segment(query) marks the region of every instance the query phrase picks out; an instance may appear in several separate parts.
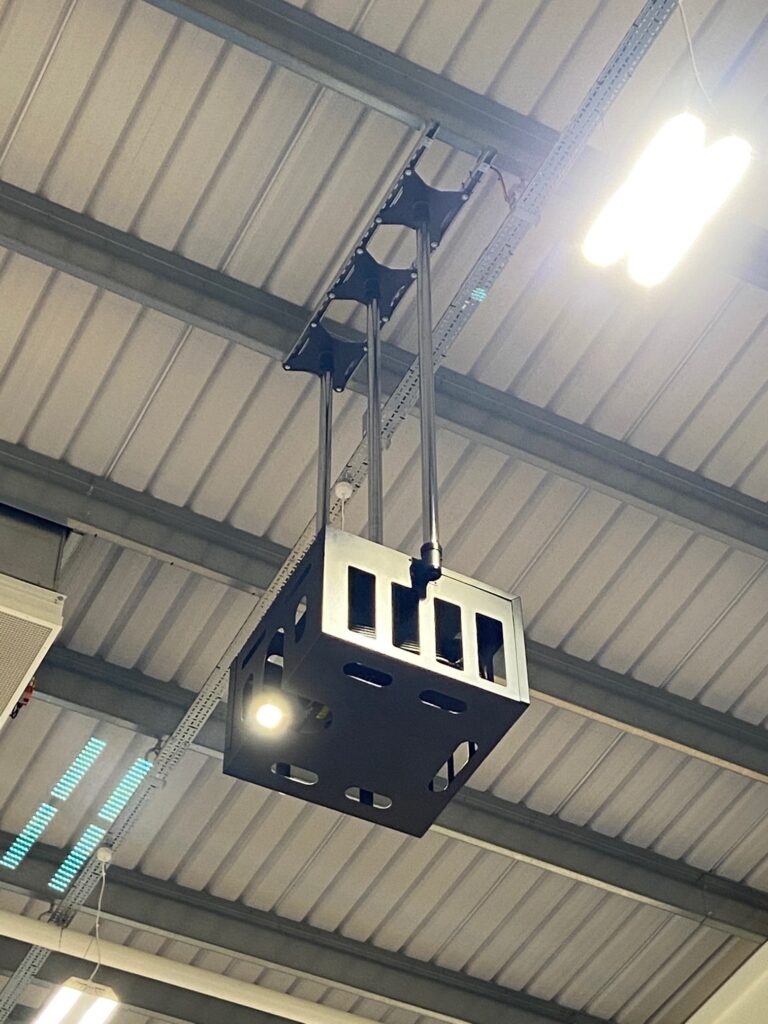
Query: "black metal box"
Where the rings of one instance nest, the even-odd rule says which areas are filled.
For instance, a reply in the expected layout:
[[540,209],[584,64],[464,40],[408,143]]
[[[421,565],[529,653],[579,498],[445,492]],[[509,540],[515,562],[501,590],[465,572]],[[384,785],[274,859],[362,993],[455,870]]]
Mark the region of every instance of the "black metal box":
[[[520,600],[448,570],[422,592],[411,584],[412,559],[402,553],[328,527],[317,538],[231,667],[224,771],[228,774],[415,835],[421,835],[529,705]],[[282,728],[261,728],[256,717],[266,704],[282,720]]]

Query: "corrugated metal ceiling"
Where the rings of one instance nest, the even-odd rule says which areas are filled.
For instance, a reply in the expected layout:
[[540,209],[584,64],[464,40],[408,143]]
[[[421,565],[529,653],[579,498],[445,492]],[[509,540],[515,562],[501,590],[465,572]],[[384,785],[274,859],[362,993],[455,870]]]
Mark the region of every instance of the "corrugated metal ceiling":
[[[753,944],[666,912],[430,832],[419,841],[221,776],[219,760],[192,750],[117,854],[120,865],[354,938],[629,1024],[649,1021],[663,1005],[665,1022],[683,1021],[674,1006],[689,1007],[687,988],[698,986],[704,994],[719,970],[732,969],[754,949]],[[13,786],[5,770],[0,828],[18,832],[44,792],[93,732],[108,743],[99,774],[85,779],[44,839],[64,848],[74,840],[134,758],[146,754],[152,739],[38,702],[29,709],[0,752],[0,765],[19,764],[22,780]],[[539,750],[565,739],[562,727],[547,738],[539,709],[531,709],[523,734],[509,736],[517,748],[527,745],[526,757],[511,763],[529,778]],[[736,794],[718,786],[717,773],[705,771],[704,785],[687,783],[677,813],[677,855],[683,855],[686,815],[680,811],[705,789],[720,803]],[[701,843],[711,851],[718,833],[723,851],[734,841],[726,823],[713,823],[705,814],[691,813],[687,829],[701,828]],[[718,871],[739,874],[756,850],[749,836],[722,858]],[[674,855],[674,830],[662,827],[666,841],[657,847]],[[551,795],[557,784],[544,770],[538,789]],[[494,789],[508,799],[523,795],[502,783]],[[673,818],[671,785],[661,798]],[[195,956],[192,947],[179,942],[183,958]],[[531,805],[547,806],[533,787]],[[508,745],[501,758],[508,766],[513,753]],[[643,841],[638,826],[626,838]],[[647,773],[637,770],[638,789],[648,777]],[[759,874],[747,872],[750,884],[760,884]],[[648,793],[646,809],[658,798]],[[601,788],[595,777],[586,786]],[[561,788],[568,769],[562,764]]]
[[[138,3],[114,0],[9,0],[0,6],[0,177],[305,306],[316,302],[415,139],[403,126]],[[155,802],[120,856],[130,866],[550,998],[628,1024],[673,1024],[748,953],[745,942],[434,835],[418,843],[221,778],[218,762],[194,751]],[[0,268],[0,436],[290,546],[312,513],[315,407],[311,387],[259,355],[14,255]],[[444,531],[449,564],[522,594],[533,638],[754,722],[768,721],[765,561],[443,430],[440,439]],[[765,500],[768,496],[768,458],[764,430],[768,296],[697,258],[656,295],[637,295],[617,273],[598,282],[576,251],[587,212],[566,191],[549,208],[451,353],[452,367]],[[767,890],[767,788],[559,710],[536,704],[473,783],[502,796]],[[503,0],[320,0],[312,11],[557,128],[562,126],[640,6],[615,0],[513,4]],[[196,690],[253,604],[248,595],[90,538],[77,546],[67,567],[67,645]],[[746,123],[759,147],[767,86],[761,74],[768,22],[754,0],[687,0],[699,61],[724,122]],[[20,829],[54,771],[94,728],[90,719],[36,703],[2,743],[2,828]],[[681,27],[670,25],[594,142],[619,165],[640,125],[693,94]],[[489,178],[441,250],[434,270],[438,314],[505,213],[499,188]],[[388,542],[411,550],[416,543],[416,430],[412,422],[401,429],[386,457]],[[363,402],[347,394],[338,401],[336,461],[340,465],[360,436]],[[102,724],[114,761],[103,790],[153,741]],[[98,794],[85,783],[68,825],[56,823],[50,841],[63,846],[76,834]],[[443,182],[459,181],[469,161],[435,145],[428,155],[430,172]],[[388,331],[389,340],[413,349],[412,296]],[[412,255],[394,234],[378,253],[407,263]],[[350,530],[364,528],[364,504],[356,499],[346,514]],[[750,219],[766,224],[765,203],[746,190]],[[399,1017],[354,1005],[356,1013],[403,1024]]]
[[[353,991],[320,983],[313,979],[299,976],[283,969],[266,966],[251,958],[225,954],[215,947],[208,948],[169,938],[160,931],[133,929],[106,919],[99,930],[103,940],[118,943],[175,961],[192,965],[211,972],[292,995],[298,998],[343,1010],[386,1024],[441,1024],[433,1018],[381,1002]],[[44,903],[7,890],[0,890],[0,909],[36,917],[48,909]],[[111,1019],[116,1024],[153,1024],[155,1020],[174,1021],[171,1017],[148,1017],[136,1011],[121,1007]],[[29,988],[24,996],[24,1005],[38,1008],[51,992],[47,986],[37,984]],[[77,931],[90,932],[94,929],[92,914],[81,914],[70,925]]]

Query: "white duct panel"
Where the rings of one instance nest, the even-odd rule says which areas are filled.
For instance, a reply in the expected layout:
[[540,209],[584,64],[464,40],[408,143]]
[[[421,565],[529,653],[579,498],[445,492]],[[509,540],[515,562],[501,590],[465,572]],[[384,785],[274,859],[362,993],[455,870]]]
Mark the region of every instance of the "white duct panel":
[[10,714],[41,661],[61,629],[64,596],[3,575],[0,578],[0,730],[7,721]]

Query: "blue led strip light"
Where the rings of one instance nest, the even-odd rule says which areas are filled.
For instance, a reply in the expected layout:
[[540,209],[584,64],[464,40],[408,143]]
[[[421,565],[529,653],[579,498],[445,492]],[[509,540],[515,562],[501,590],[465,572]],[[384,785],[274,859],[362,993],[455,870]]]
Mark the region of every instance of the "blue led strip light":
[[140,757],[131,767],[122,779],[98,813],[98,818],[111,823],[116,819],[140,784],[152,768],[153,762]]
[[51,796],[63,800],[68,799],[98,758],[106,746],[107,742],[91,737],[51,791]]
[[106,834],[106,830],[94,825],[89,825],[47,885],[58,892],[64,892],[75,878],[80,870],[103,839]]
[[45,829],[57,812],[57,808],[47,804],[42,804],[35,812],[0,860],[0,865],[7,868],[14,869],[20,865],[32,847],[40,838]]

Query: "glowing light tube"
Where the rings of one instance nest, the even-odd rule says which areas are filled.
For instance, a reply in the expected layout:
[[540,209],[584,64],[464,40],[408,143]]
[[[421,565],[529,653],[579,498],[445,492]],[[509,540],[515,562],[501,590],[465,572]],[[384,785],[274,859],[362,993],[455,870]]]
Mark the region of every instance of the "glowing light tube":
[[607,203],[589,230],[582,247],[584,256],[595,265],[608,267],[626,258],[630,277],[643,286],[650,287],[664,280],[688,251],[707,223],[723,205],[743,177],[751,160],[752,150],[748,143],[737,137],[725,137],[705,147],[706,130],[702,121],[691,114],[682,114],[669,121],[657,134],[641,156],[625,183]]

